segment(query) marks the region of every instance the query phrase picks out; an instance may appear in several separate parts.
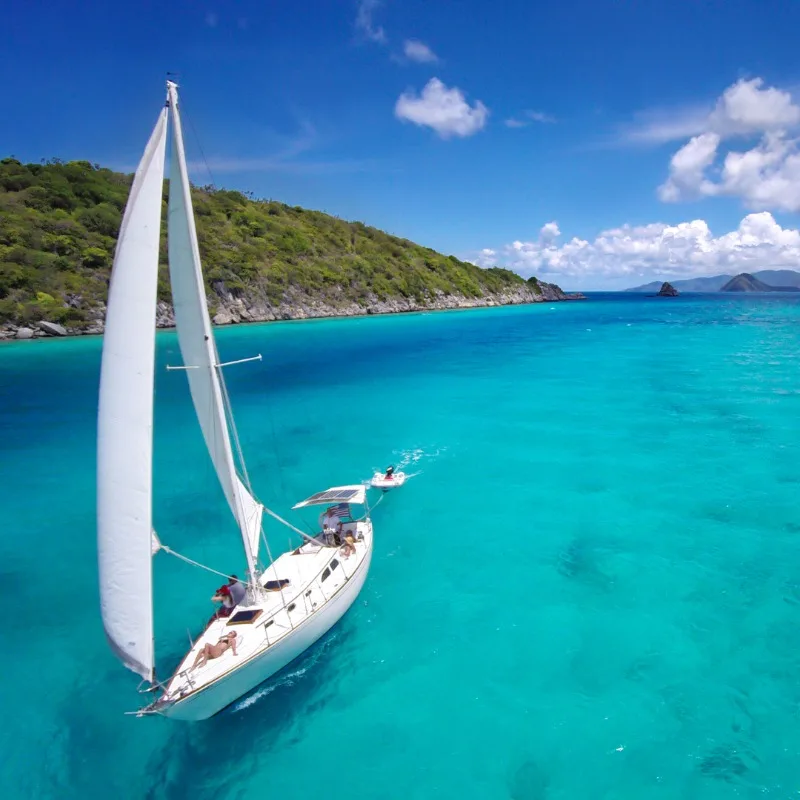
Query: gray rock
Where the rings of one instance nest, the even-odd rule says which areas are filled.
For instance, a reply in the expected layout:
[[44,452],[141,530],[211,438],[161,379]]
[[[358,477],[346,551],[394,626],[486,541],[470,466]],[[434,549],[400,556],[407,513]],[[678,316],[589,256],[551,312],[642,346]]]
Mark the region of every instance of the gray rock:
[[216,313],[213,319],[213,323],[216,325],[225,325],[237,323],[239,322],[239,318],[229,310],[223,308]]
[[156,316],[156,328],[170,328],[175,326],[174,312],[171,306],[165,302],[161,301],[157,303]]
[[65,328],[58,324],[46,321],[40,321],[38,324],[39,329],[48,335],[59,336],[66,336],[67,332]]
[[25,327],[22,327],[17,330],[16,335],[16,339],[32,339],[34,335],[33,329]]
[[[460,309],[536,303],[584,298],[579,294],[566,295],[558,286],[541,281],[526,283],[499,292],[478,297],[469,297],[459,294],[446,294],[439,289],[426,297],[418,299],[399,297],[381,300],[374,294],[368,294],[358,300],[346,299],[343,287],[332,287],[324,294],[310,295],[293,287],[286,288],[278,302],[270,301],[265,292],[259,289],[249,292],[240,289],[229,290],[222,281],[214,281],[213,287],[217,300],[213,323],[217,325],[284,320],[294,320],[325,317],[344,317],[452,309]],[[84,309],[84,299],[79,295],[67,295],[67,305],[83,308],[87,316],[87,327],[66,329],[54,323],[40,322],[35,329],[22,328],[28,333],[17,334],[17,328],[10,323],[3,326],[7,338],[33,338],[50,335],[99,334],[104,331],[106,306],[101,301]],[[173,328],[175,324],[174,310],[169,303],[159,300],[156,311],[156,327],[161,328]]]
[[661,288],[658,293],[658,296],[667,297],[675,297],[679,296],[679,292],[668,282],[664,282]]

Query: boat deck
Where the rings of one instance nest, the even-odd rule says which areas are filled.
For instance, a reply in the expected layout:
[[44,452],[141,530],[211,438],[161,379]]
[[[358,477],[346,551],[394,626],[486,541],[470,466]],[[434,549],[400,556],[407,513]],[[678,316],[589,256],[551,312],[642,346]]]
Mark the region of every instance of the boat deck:
[[[214,620],[193,644],[168,683],[162,701],[176,700],[205,687],[280,641],[331,599],[356,571],[367,555],[372,545],[372,530],[369,521],[345,523],[342,530],[354,533],[356,552],[345,557],[339,548],[308,542],[295,550],[282,555],[261,575],[260,582],[265,587],[288,580],[282,589],[269,590],[260,602],[253,605],[239,604],[228,617]],[[207,644],[214,645],[230,631],[236,631],[236,656],[229,647],[221,656],[209,660],[203,665],[193,669],[194,663]]]

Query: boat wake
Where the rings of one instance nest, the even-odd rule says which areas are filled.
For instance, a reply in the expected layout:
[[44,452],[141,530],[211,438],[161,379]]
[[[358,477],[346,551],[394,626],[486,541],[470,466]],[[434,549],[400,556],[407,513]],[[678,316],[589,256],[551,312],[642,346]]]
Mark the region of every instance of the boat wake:
[[236,713],[252,706],[279,688],[284,686],[289,687],[294,685],[304,675],[308,672],[311,666],[306,666],[293,671],[266,686],[260,688],[244,699],[238,702],[231,707],[231,713]]
[[[421,448],[392,451],[392,455],[400,458],[394,464],[394,469],[395,475],[404,471],[406,480],[422,474],[423,470],[419,468],[416,472],[410,473],[405,471],[407,467],[419,465],[424,459],[435,459],[444,453],[448,448],[444,447],[427,452]],[[373,467],[373,474],[383,473],[386,467]],[[361,482],[365,485],[371,485],[372,477]]]
[[444,453],[447,448],[443,447],[427,452],[421,448],[417,448],[406,450],[393,451],[393,455],[400,457],[398,462],[395,466],[395,471],[399,471],[403,470],[407,467],[418,464],[425,459],[435,459]]
[[335,633],[324,639],[303,661],[302,665],[292,671],[279,675],[274,679],[263,685],[247,696],[233,704],[230,708],[230,713],[237,713],[254,705],[277,690],[294,686],[308,673],[313,670],[327,648],[337,637]]

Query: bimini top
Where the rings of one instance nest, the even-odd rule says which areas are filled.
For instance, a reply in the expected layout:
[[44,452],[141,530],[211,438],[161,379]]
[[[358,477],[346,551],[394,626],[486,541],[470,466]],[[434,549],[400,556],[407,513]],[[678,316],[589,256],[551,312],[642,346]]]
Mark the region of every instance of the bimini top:
[[341,503],[365,504],[366,496],[366,487],[363,485],[350,485],[346,486],[333,487],[321,492],[315,494],[305,500],[294,505],[292,509],[296,509],[308,506]]

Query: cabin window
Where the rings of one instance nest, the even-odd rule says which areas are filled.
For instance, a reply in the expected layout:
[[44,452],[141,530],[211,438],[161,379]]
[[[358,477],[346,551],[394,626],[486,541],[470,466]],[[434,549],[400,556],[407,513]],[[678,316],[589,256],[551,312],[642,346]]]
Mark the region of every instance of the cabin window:
[[265,630],[274,624],[274,620],[268,620],[264,625]]
[[293,611],[296,607],[296,605],[297,604],[293,603],[288,606],[287,611],[289,612]]
[[336,569],[339,565],[339,561],[337,559],[333,559],[330,565],[330,569],[332,570]]
[[323,572],[321,576],[321,582],[323,582],[330,576],[331,572],[330,568],[326,568]]

